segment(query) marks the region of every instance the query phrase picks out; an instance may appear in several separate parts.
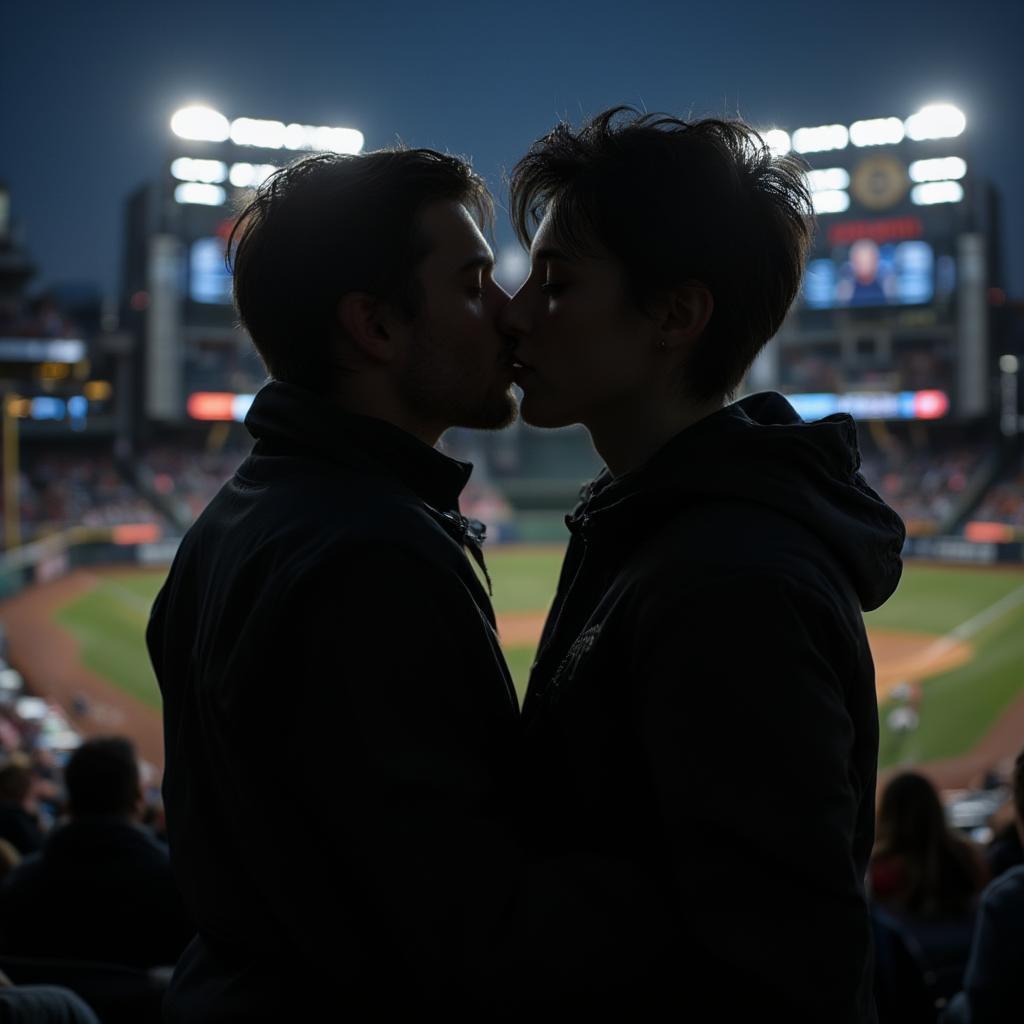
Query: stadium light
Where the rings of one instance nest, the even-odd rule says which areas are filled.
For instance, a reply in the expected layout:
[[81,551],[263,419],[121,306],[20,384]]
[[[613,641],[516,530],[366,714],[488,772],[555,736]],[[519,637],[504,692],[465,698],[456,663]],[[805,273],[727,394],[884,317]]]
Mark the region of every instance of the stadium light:
[[964,191],[962,186],[957,181],[934,181],[915,185],[911,191],[911,201],[917,205],[931,205],[945,203],[959,202],[963,199]]
[[839,190],[825,190],[813,192],[812,199],[815,213],[822,214],[845,212],[850,206],[850,198],[847,192]]
[[238,145],[247,145],[270,149],[282,149],[357,154],[363,149],[364,135],[356,129],[324,126],[311,126],[294,123],[287,125],[279,121],[247,118],[238,118],[231,122],[230,131],[231,140]]
[[317,151],[344,154],[357,154],[362,150],[364,142],[363,134],[357,130],[346,128],[318,127],[307,128],[309,143],[309,148]]
[[186,157],[179,157],[171,163],[171,172],[174,177],[180,180],[208,183],[219,183],[224,181],[227,175],[227,168],[223,161],[198,159]]
[[220,142],[227,140],[231,131],[226,117],[211,108],[199,105],[182,108],[175,112],[170,121],[171,130],[181,138],[193,140]]
[[231,140],[238,145],[249,145],[272,149],[283,149],[287,127],[280,121],[245,118],[237,118],[231,122],[230,131]]
[[189,182],[176,186],[174,194],[175,201],[181,204],[195,204],[213,206],[223,205],[226,200],[225,190],[221,186],[213,184],[193,182]]
[[961,157],[947,157],[913,161],[908,168],[910,179],[915,182],[925,182],[962,179],[965,175],[967,167],[966,163]]
[[782,156],[787,154],[791,151],[792,147],[790,136],[786,131],[779,129],[771,129],[762,133],[762,137],[765,143],[775,156]]
[[850,181],[849,172],[843,168],[810,169],[807,173],[808,183],[812,192],[817,192],[833,190],[842,190],[848,188]]
[[231,184],[236,187],[258,187],[272,174],[278,169],[274,164],[260,164],[256,165],[249,163],[241,162],[231,165],[229,179]]
[[860,147],[890,144],[895,144],[901,142],[905,135],[904,123],[898,118],[890,117],[856,121],[851,125],[849,131],[850,142],[854,145]]
[[956,137],[962,133],[967,125],[965,115],[957,108],[948,104],[934,104],[926,106],[915,114],[907,118],[905,122],[906,133],[909,138],[915,141]]
[[798,129],[793,133],[792,140],[793,148],[800,153],[817,152],[842,149],[847,147],[849,136],[847,128],[842,125],[825,125]]

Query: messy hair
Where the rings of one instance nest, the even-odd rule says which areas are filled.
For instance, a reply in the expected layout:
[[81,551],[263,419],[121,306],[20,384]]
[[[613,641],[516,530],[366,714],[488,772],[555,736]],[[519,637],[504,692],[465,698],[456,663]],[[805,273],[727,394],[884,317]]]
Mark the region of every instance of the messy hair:
[[361,290],[392,304],[411,318],[420,300],[415,279],[417,267],[430,250],[430,241],[417,229],[419,212],[432,201],[451,200],[463,203],[483,228],[493,223],[493,203],[483,180],[462,159],[430,149],[399,148],[358,155],[321,154],[304,158],[273,173],[248,200],[235,223],[228,244],[229,269],[233,272],[233,294],[238,315],[273,377],[320,391],[332,379],[330,347],[337,332],[336,307],[343,294]]
[[622,263],[633,299],[640,308],[688,279],[702,282],[713,296],[714,309],[706,329],[687,358],[684,387],[691,396],[702,400],[731,397],[759,351],[778,329],[798,291],[812,234],[813,211],[803,163],[794,157],[774,155],[756,129],[738,120],[703,119],[688,122],[663,114],[646,114],[621,106],[604,111],[578,129],[562,122],[536,142],[514,168],[510,180],[511,217],[519,240],[526,246],[546,213],[560,246],[579,256],[602,248]]

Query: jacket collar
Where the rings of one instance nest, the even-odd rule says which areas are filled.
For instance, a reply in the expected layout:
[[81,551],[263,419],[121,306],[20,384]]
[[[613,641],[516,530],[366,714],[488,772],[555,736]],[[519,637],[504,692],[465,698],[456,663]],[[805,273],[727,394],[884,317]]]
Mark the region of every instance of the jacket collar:
[[300,449],[369,475],[396,477],[426,503],[440,510],[457,509],[459,495],[470,478],[473,465],[452,459],[389,422],[346,412],[324,397],[290,383],[272,380],[258,392],[245,419],[245,426],[257,442]]

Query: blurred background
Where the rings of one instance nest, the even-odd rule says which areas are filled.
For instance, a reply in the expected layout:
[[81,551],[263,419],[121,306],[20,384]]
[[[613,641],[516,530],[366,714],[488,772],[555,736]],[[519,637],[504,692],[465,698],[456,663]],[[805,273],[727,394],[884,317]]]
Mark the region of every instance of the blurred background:
[[[782,329],[751,369],[742,392],[778,389],[808,420],[847,410],[858,420],[865,476],[908,523],[908,573],[897,597],[868,620],[879,671],[883,770],[915,764],[943,791],[951,823],[987,843],[1005,827],[1007,769],[1024,735],[1024,473],[1020,374],[1024,353],[1024,148],[1022,128],[1024,8],[1019,2],[694,5],[592,2],[493,4],[183,3],[145,7],[119,2],[8,4],[0,18],[0,394],[3,414],[3,525],[0,556],[0,748],[32,757],[38,785],[26,804],[43,823],[59,814],[59,765],[86,735],[124,732],[140,747],[154,809],[162,764],[158,695],[141,641],[149,606],[181,536],[251,446],[241,420],[266,374],[232,309],[223,252],[238,197],[284,163],[313,151],[357,152],[403,142],[464,154],[487,180],[500,204],[494,242],[499,280],[511,292],[529,266],[502,210],[506,171],[560,117],[575,121],[619,102],[683,116],[741,116],[762,130],[771,148],[805,158],[819,223],[802,291]],[[582,428],[543,432],[519,423],[503,433],[451,431],[442,444],[477,466],[463,512],[487,522],[505,643],[521,690],[556,576],[567,511],[599,463]]]

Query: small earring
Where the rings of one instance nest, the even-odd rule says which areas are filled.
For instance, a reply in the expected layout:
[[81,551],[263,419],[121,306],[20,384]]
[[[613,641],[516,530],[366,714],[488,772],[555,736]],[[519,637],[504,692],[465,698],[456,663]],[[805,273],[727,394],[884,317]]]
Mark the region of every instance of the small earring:
[[667,349],[667,343],[665,339],[662,339],[659,344],[659,349],[663,350]]

